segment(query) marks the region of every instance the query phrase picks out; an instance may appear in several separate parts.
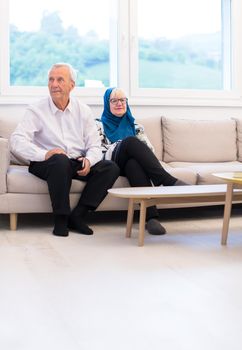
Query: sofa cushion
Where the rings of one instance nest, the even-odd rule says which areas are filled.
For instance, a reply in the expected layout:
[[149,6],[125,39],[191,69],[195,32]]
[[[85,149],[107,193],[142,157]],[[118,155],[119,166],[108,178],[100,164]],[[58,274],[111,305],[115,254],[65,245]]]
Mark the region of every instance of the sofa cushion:
[[236,118],[232,118],[236,121],[237,129],[237,140],[238,156],[238,160],[241,161],[242,161],[242,119]]
[[8,140],[7,140],[4,138],[0,138],[0,165],[1,163],[0,170],[0,194],[5,193],[7,192],[6,179],[6,173],[9,166],[10,159],[9,158],[9,147]]
[[185,166],[176,167],[172,167],[170,164],[172,163],[166,164],[168,163],[161,162],[161,164],[165,170],[178,179],[183,181],[187,183],[188,184],[193,185],[197,184],[197,172],[190,168]]
[[162,141],[161,122],[161,117],[153,116],[149,116],[151,117],[136,118],[136,122],[144,126],[144,130],[150,141],[155,150],[155,154],[160,161],[162,158],[163,148],[162,150],[163,145]]
[[213,174],[216,173],[230,172],[237,171],[242,172],[242,163],[241,163],[237,161],[233,161],[231,162],[226,162],[204,163],[193,163],[175,162],[169,163],[170,166],[176,169],[183,169],[185,168],[196,173],[197,173],[197,184],[199,185],[208,184],[212,184],[225,183],[225,181],[214,176]]
[[[9,118],[5,117],[0,117],[0,137],[2,137],[6,139],[9,139],[12,133],[15,129],[18,123],[22,118],[22,116],[17,116],[19,117],[13,117]],[[25,165],[29,164],[22,157],[14,155],[11,151],[10,153],[10,160],[11,164]]]
[[200,120],[178,119],[162,117],[163,144],[164,160],[166,162],[180,161],[185,162],[212,162],[235,161],[237,158],[236,135],[236,123],[234,119],[212,120]]
[[[30,193],[35,194],[33,193],[45,194],[49,193],[48,190],[47,182],[39,178],[28,172],[28,166],[20,166],[10,165],[7,175],[7,186],[8,192],[15,193]],[[83,189],[85,185],[85,182],[76,180],[72,180],[71,193],[80,193]]]
[[22,116],[14,117],[14,116],[10,118],[5,117],[1,116],[3,117],[0,117],[0,137],[2,137],[8,139],[9,139],[10,136],[15,129],[17,125],[22,118]]
[[[8,192],[13,193],[19,193],[40,194],[49,194],[48,189],[47,182],[39,178],[28,172],[28,166],[21,166],[11,165],[8,170],[7,177],[7,188]],[[85,185],[85,182],[76,180],[72,180],[71,193],[81,193]],[[114,185],[114,187],[128,187],[129,185],[128,181],[126,177],[119,176],[117,180]]]

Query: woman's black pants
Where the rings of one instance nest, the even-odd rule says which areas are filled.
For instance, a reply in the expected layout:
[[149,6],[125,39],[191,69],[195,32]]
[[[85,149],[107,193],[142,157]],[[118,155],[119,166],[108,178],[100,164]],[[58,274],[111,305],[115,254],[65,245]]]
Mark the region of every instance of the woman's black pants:
[[42,179],[47,181],[50,196],[53,210],[53,213],[57,215],[69,215],[71,210],[69,197],[72,179],[75,179],[86,182],[86,184],[81,194],[77,207],[84,206],[92,210],[95,210],[105,197],[107,194],[107,190],[112,187],[112,186],[119,175],[119,168],[114,162],[105,160],[100,161],[93,166],[87,176],[78,176],[76,171],[80,169],[80,165],[77,161],[73,160],[62,154],[55,154],[47,160],[40,162],[31,162],[29,168],[29,172]]
[[[147,145],[136,137],[130,136],[118,143],[113,153],[112,160],[116,162],[120,169],[120,175],[126,176],[129,182],[132,187],[140,187],[153,186],[151,185],[158,186],[162,185],[167,186],[173,186],[177,180],[177,179],[168,173],[161,165],[159,161],[154,154]],[[159,217],[158,212],[156,207],[152,206],[147,208],[146,220],[155,217]]]

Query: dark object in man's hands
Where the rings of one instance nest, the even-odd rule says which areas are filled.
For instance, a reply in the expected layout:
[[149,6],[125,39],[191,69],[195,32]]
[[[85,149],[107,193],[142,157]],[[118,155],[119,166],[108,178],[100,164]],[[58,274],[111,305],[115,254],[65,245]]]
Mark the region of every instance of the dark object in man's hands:
[[78,163],[79,167],[78,166],[79,169],[77,170],[82,170],[84,167],[84,159],[80,157],[76,157],[78,158],[72,158],[70,159]]

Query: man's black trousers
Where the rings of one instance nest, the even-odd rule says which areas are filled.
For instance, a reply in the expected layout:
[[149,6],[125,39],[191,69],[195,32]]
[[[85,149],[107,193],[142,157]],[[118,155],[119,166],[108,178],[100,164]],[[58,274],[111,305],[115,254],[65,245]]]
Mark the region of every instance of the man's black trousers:
[[75,179],[86,182],[86,184],[81,194],[77,207],[84,206],[92,210],[95,210],[105,197],[107,194],[107,190],[112,187],[112,186],[119,175],[119,168],[114,162],[105,160],[100,161],[93,166],[87,176],[78,176],[76,171],[80,169],[80,164],[78,161],[70,159],[66,156],[62,154],[55,154],[47,160],[39,162],[34,161],[30,163],[29,172],[42,179],[47,181],[50,196],[54,215],[69,215],[71,210],[69,197],[72,179]]

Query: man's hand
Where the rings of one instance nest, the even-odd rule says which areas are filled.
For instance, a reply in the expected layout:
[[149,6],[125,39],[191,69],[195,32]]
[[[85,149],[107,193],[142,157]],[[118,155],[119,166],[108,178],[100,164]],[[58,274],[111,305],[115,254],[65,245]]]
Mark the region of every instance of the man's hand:
[[63,150],[59,148],[55,148],[50,150],[45,154],[45,160],[47,160],[51,157],[56,154],[65,154],[66,156],[66,152]]
[[79,157],[81,158],[78,158],[78,160],[83,161],[83,167],[82,169],[77,171],[77,174],[80,176],[84,176],[88,175],[88,174],[90,171],[90,164],[89,160],[83,157]]

